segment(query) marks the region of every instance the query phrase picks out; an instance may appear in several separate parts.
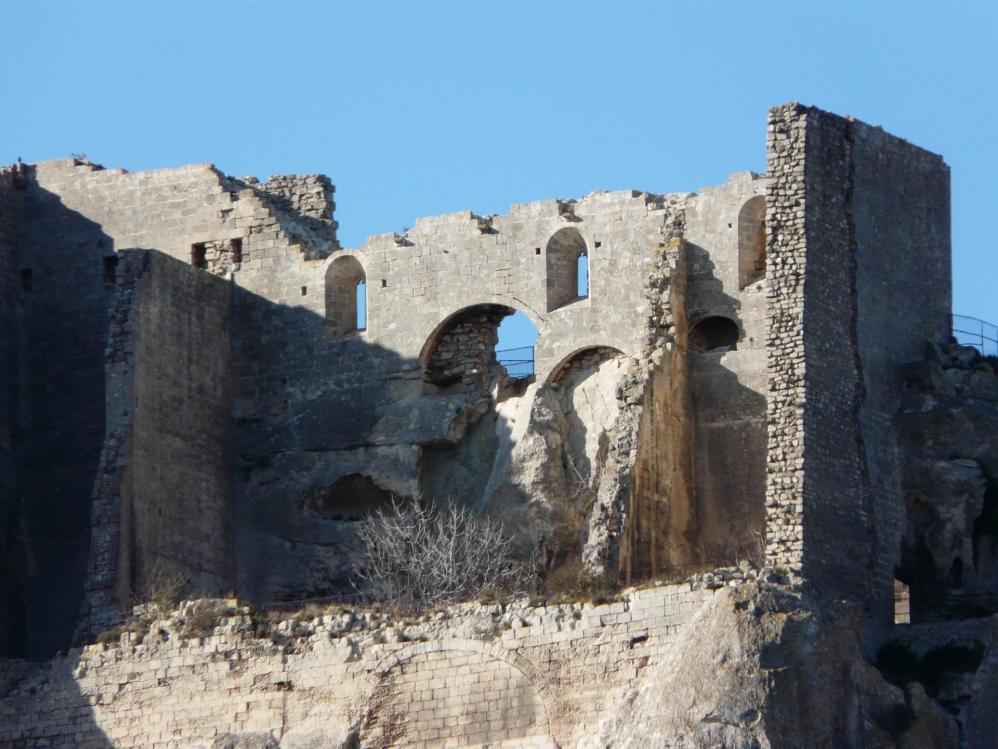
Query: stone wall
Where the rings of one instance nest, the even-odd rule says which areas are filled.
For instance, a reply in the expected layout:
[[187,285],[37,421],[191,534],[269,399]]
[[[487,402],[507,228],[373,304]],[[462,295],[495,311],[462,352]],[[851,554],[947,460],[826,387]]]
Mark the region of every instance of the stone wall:
[[681,575],[691,562],[699,561],[698,555],[690,548],[688,532],[692,527],[691,443],[690,404],[687,360],[684,354],[687,329],[686,310],[688,245],[675,239],[662,248],[658,272],[649,288],[658,336],[650,337],[652,346],[635,434],[636,446],[634,458],[632,495],[626,512],[620,564],[624,580],[644,580],[661,573]]
[[[333,200],[334,186],[326,175],[276,175],[261,183],[253,183],[258,191],[268,197],[276,206],[290,213],[321,220],[332,221],[335,207]],[[330,228],[335,230],[335,222]]]
[[798,116],[796,104],[770,110],[767,140],[767,273],[769,277],[766,312],[768,382],[767,387],[767,418],[766,555],[769,563],[800,572],[803,560],[803,535],[804,447],[803,443],[804,379],[803,325],[804,285],[804,120]]
[[333,611],[319,618],[297,617],[263,629],[238,607],[223,602],[186,604],[167,621],[147,622],[111,645],[93,645],[37,666],[0,661],[0,744],[29,748],[70,744],[81,748],[154,749],[227,746],[226,741],[273,738],[272,747],[347,746],[352,733],[362,746],[572,746],[595,731],[626,689],[667,658],[680,630],[715,594],[673,585],[633,592],[617,603],[531,607],[522,602],[505,606],[470,604],[405,622],[357,611]]
[[[422,219],[404,236],[383,234],[352,253],[336,252],[330,185],[324,177],[277,177],[265,183],[227,178],[208,165],[136,174],[65,160],[35,166],[36,193],[57,196],[61,207],[101,228],[102,252],[129,246],[150,247],[233,280],[233,327],[234,502],[238,589],[256,602],[329,593],[348,580],[351,528],[336,519],[336,512],[305,517],[300,509],[313,492],[333,487],[343,476],[361,476],[377,491],[408,495],[432,486],[434,496],[467,495],[467,500],[506,517],[513,529],[524,526],[517,514],[532,506],[521,479],[531,471],[514,454],[531,401],[554,372],[581,352],[608,347],[628,357],[656,349],[659,333],[646,325],[652,311],[646,289],[656,247],[685,205],[704,203],[703,227],[727,219],[736,223],[741,197],[757,188],[743,178],[698,198],[629,192],[597,193],[578,201],[549,201],[513,207],[508,216],[479,217],[469,213]],[[459,331],[437,347],[439,334],[454,320],[479,305],[525,312],[539,328],[535,388],[498,393],[503,408],[492,402],[491,371],[473,388],[446,388],[426,393],[431,354],[463,361],[472,348],[491,359],[492,331],[476,342]],[[89,587],[96,602],[107,589],[117,491],[108,481],[121,457],[118,440],[91,446],[104,456],[95,497],[99,497]],[[326,293],[331,264],[347,256],[361,269],[367,284],[367,329],[330,337],[328,323],[338,296]],[[585,250],[589,260],[589,297],[554,305],[545,274],[557,236],[572,235],[571,252]],[[736,234],[699,232],[700,252],[727,254]],[[111,294],[114,257],[101,256],[102,292]],[[661,395],[678,414],[687,389],[668,389]],[[467,476],[451,481],[440,467],[445,458]],[[131,325],[128,303],[116,311],[121,325]],[[630,470],[627,450],[609,468]],[[571,492],[567,473],[552,496]],[[109,401],[117,419],[127,426],[130,418]],[[709,284],[697,282],[701,298]],[[466,456],[448,454],[456,445]]]
[[[105,258],[113,255],[113,243],[100,223],[87,213],[76,210],[70,195],[45,182],[42,165],[29,167],[21,200],[17,255],[22,282],[20,292],[18,469],[22,511],[19,538],[22,556],[20,583],[24,595],[26,640],[21,653],[44,658],[70,643],[83,596],[90,538],[91,496],[104,436],[104,356],[109,302],[115,284],[106,282]],[[71,167],[73,173],[93,174],[88,166]]]
[[[237,452],[248,471],[236,488],[236,512],[241,524],[237,549],[251,561],[240,572],[240,589],[257,601],[304,596],[340,585],[347,578],[349,529],[330,519],[301,518],[295,503],[313,480],[328,487],[344,475],[361,473],[385,490],[411,496],[420,485],[435,497],[457,497],[508,517],[514,530],[526,527],[521,514],[533,505],[517,478],[516,445],[529,418],[531,403],[553,371],[581,351],[606,346],[630,356],[644,344],[644,278],[672,207],[680,198],[625,192],[597,193],[574,203],[574,213],[565,216],[556,200],[513,207],[508,215],[482,218],[467,212],[419,220],[407,234],[374,236],[354,252],[337,252],[321,262],[285,262],[277,272],[245,266],[236,276],[235,315],[246,323],[235,328]],[[502,414],[485,387],[426,386],[448,375],[445,361],[478,362],[474,368],[484,373],[494,344],[493,320],[477,331],[452,329],[455,323],[488,307],[524,312],[538,328],[535,387],[503,395]],[[590,297],[547,313],[546,249],[552,236],[567,227],[578,233],[589,249]],[[324,321],[336,312],[325,307],[340,296],[323,294],[330,267],[347,257],[359,262],[367,282],[367,328],[342,337],[328,337]],[[447,451],[464,444],[461,456]]]
[[[555,507],[567,508],[589,566],[627,567],[630,575],[732,563],[757,554],[766,509],[771,561],[798,569],[804,564],[804,443],[808,418],[814,417],[815,497],[839,475],[859,475],[838,504],[815,500],[813,559],[839,548],[832,538],[864,528],[856,549],[873,549],[875,525],[884,519],[877,574],[888,579],[896,533],[889,434],[891,365],[910,357],[941,316],[929,308],[910,328],[893,321],[877,290],[890,284],[874,242],[909,247],[928,277],[910,287],[944,296],[942,262],[931,248],[946,242],[941,196],[927,189],[912,217],[908,235],[876,217],[891,209],[880,173],[903,185],[938,185],[932,159],[889,136],[793,105],[772,115],[769,177],[744,173],[695,195],[626,191],[513,206],[507,215],[483,217],[464,212],[418,220],[406,233],[378,235],[351,252],[337,249],[329,183],[323,176],[229,179],[208,164],[136,174],[66,159],[30,167],[21,254],[34,274],[35,290],[25,296],[23,386],[30,389],[22,471],[31,487],[24,554],[47,558],[21,586],[32,591],[28,620],[55,604],[52,631],[37,653],[63,645],[83,589],[108,591],[121,493],[113,484],[131,419],[119,395],[104,399],[107,381],[134,399],[131,355],[102,357],[109,310],[121,340],[130,340],[134,303],[115,294],[116,248],[153,248],[183,263],[196,263],[231,282],[231,324],[205,324],[208,331],[231,340],[231,483],[236,589],[256,603],[326,595],[349,584],[353,528],[333,509],[303,512],[347,477],[377,495],[460,497],[535,542],[557,526]],[[611,428],[579,400],[554,394],[552,376],[597,349],[620,352]],[[538,326],[535,382],[500,388],[490,357],[496,319],[516,309]],[[608,443],[584,459],[600,463],[581,493],[561,443],[575,425]],[[338,262],[366,280],[366,327],[358,330],[336,306],[356,301],[352,293],[327,293]],[[724,318],[737,334],[725,352],[687,352],[688,330],[709,318]],[[589,259],[589,296],[569,299],[572,261],[583,250]],[[444,383],[461,375],[446,362],[475,362],[476,388]],[[806,377],[804,320],[814,320],[813,366]],[[486,308],[498,314],[471,328],[453,325]],[[874,561],[854,553],[855,573],[837,576],[845,586]],[[768,231],[766,272],[760,277],[758,235]],[[662,251],[672,241],[684,241],[684,253],[664,263]],[[601,371],[598,388],[577,393],[602,395],[612,376]],[[845,450],[862,425],[864,446]],[[769,195],[764,221],[756,207],[763,192]],[[80,579],[88,556],[93,580]],[[765,457],[764,400],[770,453]],[[805,263],[809,240],[819,254]]]
[[15,179],[20,176],[14,167],[0,169],[0,602],[0,657],[19,653],[24,645],[22,595],[19,584],[17,538],[19,503],[16,478],[15,437],[17,426],[16,401],[17,366],[17,299],[19,279],[16,252],[16,214],[21,192],[15,188]]
[[[886,616],[893,570],[899,556],[901,506],[893,420],[901,390],[901,364],[923,357],[928,343],[940,343],[948,337],[950,286],[949,274],[948,169],[940,158],[868,126],[805,107],[790,105],[771,111],[769,150],[770,186],[767,213],[769,267],[774,270],[769,309],[770,337],[769,551],[772,560],[801,568],[816,585],[832,595],[864,598],[872,591]],[[926,302],[911,306],[912,297]]]
[[219,594],[233,588],[231,525],[231,288],[228,283],[158,252],[133,250],[122,253],[107,353],[108,434],[94,495],[94,530],[88,582],[88,605],[84,607],[80,631],[99,629],[115,622],[121,603],[156,596],[169,584],[197,594]]
[[714,568],[749,558],[759,560],[762,553],[765,518],[766,409],[766,299],[768,281],[765,272],[751,276],[752,282],[745,283],[744,267],[753,268],[758,257],[753,243],[762,226],[746,221],[746,208],[756,205],[766,188],[767,178],[748,172],[735,174],[727,185],[702,190],[688,212],[685,235],[690,249],[686,311],[690,329],[713,317],[732,321],[739,334],[733,346],[698,352],[695,345],[683,345],[690,386],[691,480],[691,516],[685,537],[691,540],[697,553],[688,559]]
[[931,343],[942,344],[950,340],[951,297],[950,170],[941,157],[858,121],[848,121],[852,168],[851,210],[849,214],[856,250],[856,341],[864,401],[858,413],[873,504],[873,524],[876,542],[873,583],[880,616],[889,616],[892,584],[900,560],[901,530],[904,519],[895,419],[903,393],[902,364],[924,359]]
[[495,376],[496,361],[495,348],[498,341],[497,329],[508,308],[484,306],[471,309],[447,322],[444,327],[427,345],[430,350],[423,355],[426,363],[423,369],[427,382],[437,387],[459,386],[486,392]]
[[[107,589],[107,579],[87,580],[88,560],[91,575],[107,568],[110,545],[90,550],[91,530],[98,536],[118,522],[95,497],[116,495],[106,485],[118,456],[118,443],[104,438],[115,430],[105,423],[105,344],[110,310],[115,304],[116,249],[152,246],[188,265],[196,244],[231,247],[233,241],[241,244],[243,268],[261,268],[302,259],[300,250],[252,186],[232,183],[207,164],[134,174],[68,158],[27,166],[19,203],[18,261],[20,316],[19,418],[23,426],[18,444],[18,467],[25,489],[19,537],[19,589],[26,592],[23,621],[32,638],[18,646],[18,652],[42,658],[69,644],[86,590]],[[330,220],[322,219],[314,234],[330,231]],[[106,403],[123,419],[121,402]],[[127,319],[127,305],[119,310]]]

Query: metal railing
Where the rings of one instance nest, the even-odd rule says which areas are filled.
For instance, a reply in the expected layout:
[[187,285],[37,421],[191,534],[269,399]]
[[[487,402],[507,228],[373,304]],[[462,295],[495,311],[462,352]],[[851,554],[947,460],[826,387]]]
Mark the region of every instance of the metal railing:
[[496,351],[497,362],[506,369],[508,376],[514,379],[525,379],[533,376],[535,372],[534,365],[534,346],[516,348]]
[[951,317],[951,325],[952,335],[960,344],[977,348],[982,355],[989,356],[998,356],[998,326],[977,318],[954,314]]

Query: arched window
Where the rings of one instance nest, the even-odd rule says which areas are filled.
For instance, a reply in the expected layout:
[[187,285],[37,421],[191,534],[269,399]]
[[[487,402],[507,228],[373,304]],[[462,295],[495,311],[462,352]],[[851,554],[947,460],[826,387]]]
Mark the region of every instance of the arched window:
[[549,240],[546,247],[547,291],[547,310],[551,311],[589,295],[589,266],[587,246],[579,231],[573,227],[566,227],[556,232]]
[[366,278],[363,268],[357,258],[350,255],[342,255],[334,260],[327,269],[325,281],[326,319],[327,336],[334,339],[342,338],[352,333],[367,329]]
[[732,350],[736,350],[739,333],[737,324],[729,318],[721,316],[711,316],[698,321],[690,330],[688,336],[688,350],[692,352],[706,352]]
[[765,276],[766,260],[766,231],[765,227],[766,201],[764,196],[755,196],[747,201],[739,211],[738,228],[739,288],[742,289]]

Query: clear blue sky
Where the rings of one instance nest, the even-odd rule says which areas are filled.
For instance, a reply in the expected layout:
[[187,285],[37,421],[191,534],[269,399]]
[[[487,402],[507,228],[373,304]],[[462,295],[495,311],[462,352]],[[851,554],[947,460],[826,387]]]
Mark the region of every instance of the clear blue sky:
[[324,172],[337,184],[337,214],[344,246],[357,246],[369,234],[400,230],[420,216],[467,209],[480,213],[504,213],[512,202],[583,195],[597,189],[691,190],[722,182],[734,171],[763,171],[766,108],[792,99],[858,117],[944,155],[953,170],[954,310],[997,322],[998,241],[993,228],[998,211],[998,2],[634,1],[301,2],[204,2],[0,0],[3,62],[0,66],[0,162],[42,160],[82,152],[98,163],[137,170],[207,161],[236,176]]

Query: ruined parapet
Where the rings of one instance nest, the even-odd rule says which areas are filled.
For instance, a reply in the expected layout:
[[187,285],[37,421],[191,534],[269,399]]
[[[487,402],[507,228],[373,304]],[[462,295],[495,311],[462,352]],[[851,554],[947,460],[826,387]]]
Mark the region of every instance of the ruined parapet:
[[223,176],[223,182],[236,191],[249,187],[280,220],[281,228],[291,240],[302,246],[305,257],[309,259],[321,259],[340,246],[335,235],[338,225],[334,218],[335,204],[333,198],[335,187],[325,174],[309,175],[274,175],[263,183],[251,177],[240,180]]

